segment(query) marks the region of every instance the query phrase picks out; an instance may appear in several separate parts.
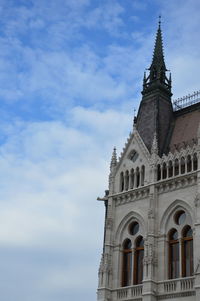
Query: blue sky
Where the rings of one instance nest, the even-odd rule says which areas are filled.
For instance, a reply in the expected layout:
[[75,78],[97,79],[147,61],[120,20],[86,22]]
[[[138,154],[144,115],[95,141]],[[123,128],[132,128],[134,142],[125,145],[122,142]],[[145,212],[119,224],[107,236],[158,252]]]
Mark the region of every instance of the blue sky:
[[200,63],[199,17],[200,5],[199,0],[171,0],[167,1],[149,0],[24,0],[0,0],[0,203],[0,284],[1,300],[6,301],[18,300],[23,301],[92,301],[96,299],[97,277],[103,238],[104,207],[102,203],[96,201],[97,196],[102,196],[108,184],[109,163],[113,147],[116,146],[119,154],[132,127],[133,111],[139,107],[144,69],[150,67],[159,13],[161,12],[166,64],[172,73],[174,98],[180,97],[200,89],[199,75]]

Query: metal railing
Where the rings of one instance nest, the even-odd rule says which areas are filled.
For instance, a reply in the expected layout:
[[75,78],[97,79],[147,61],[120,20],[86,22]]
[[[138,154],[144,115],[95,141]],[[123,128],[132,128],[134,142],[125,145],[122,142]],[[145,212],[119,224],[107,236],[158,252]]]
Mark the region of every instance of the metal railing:
[[172,101],[174,111],[177,111],[189,106],[190,106],[199,102],[200,102],[200,90],[193,93],[194,94],[189,94],[183,97],[177,99]]

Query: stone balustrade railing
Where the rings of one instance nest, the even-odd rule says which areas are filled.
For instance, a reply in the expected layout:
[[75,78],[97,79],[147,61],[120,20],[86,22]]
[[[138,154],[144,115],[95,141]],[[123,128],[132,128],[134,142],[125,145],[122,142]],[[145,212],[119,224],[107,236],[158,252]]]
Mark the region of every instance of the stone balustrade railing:
[[133,300],[137,299],[137,301],[139,297],[142,297],[142,285],[133,285],[135,286],[130,286],[117,289],[113,292],[115,296],[114,299],[117,300],[126,300],[130,299]]
[[176,293],[191,292],[193,291],[194,293],[194,277],[186,277],[184,278],[180,278],[168,280],[158,282],[158,287],[159,295],[172,294]]
[[[161,281],[160,280],[157,284],[157,290],[160,294],[157,294],[158,298],[158,300],[164,299],[168,296],[172,296],[170,298],[174,297],[177,295],[186,296],[195,295],[194,282],[194,277],[186,277],[184,278],[180,278]],[[112,292],[114,300],[124,301],[127,300],[142,300],[142,297],[143,285],[132,285],[134,286],[129,286],[115,289]],[[155,286],[155,292],[156,290],[156,284]]]

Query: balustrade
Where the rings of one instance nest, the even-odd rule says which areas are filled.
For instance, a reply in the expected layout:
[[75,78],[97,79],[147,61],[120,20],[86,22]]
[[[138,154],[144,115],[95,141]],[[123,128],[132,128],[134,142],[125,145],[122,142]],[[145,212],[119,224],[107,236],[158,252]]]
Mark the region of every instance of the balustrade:
[[113,292],[116,294],[117,300],[124,300],[132,298],[130,299],[132,300],[137,299],[142,296],[142,287],[144,286],[140,285],[133,285],[135,286],[131,286],[123,288],[118,289]]
[[176,111],[192,105],[196,103],[200,102],[200,91],[197,91],[192,94],[188,94],[188,95],[181,98],[179,98],[173,101],[173,107],[174,111]]

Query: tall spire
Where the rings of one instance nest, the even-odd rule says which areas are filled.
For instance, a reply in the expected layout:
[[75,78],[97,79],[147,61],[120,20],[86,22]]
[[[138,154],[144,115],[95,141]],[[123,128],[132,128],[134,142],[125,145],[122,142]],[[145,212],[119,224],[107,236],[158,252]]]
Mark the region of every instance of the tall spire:
[[149,73],[148,77],[144,78],[143,83],[143,89],[142,94],[144,94],[153,88],[157,88],[159,86],[170,92],[171,92],[171,83],[167,76],[166,75],[166,71],[167,71],[164,59],[164,55],[162,38],[161,21],[161,17],[159,16],[158,28],[157,31],[155,44],[154,48],[153,57],[151,65],[149,69]]
[[159,16],[158,28],[156,35],[152,61],[150,66],[147,70],[144,75],[143,81],[142,100],[138,112],[135,126],[143,141],[146,146],[150,152],[157,153],[161,155],[167,151],[167,138],[170,134],[170,130],[172,125],[173,118],[173,110],[171,100],[172,93],[171,92],[171,75],[169,74],[165,64],[163,46],[162,38],[161,21]]

